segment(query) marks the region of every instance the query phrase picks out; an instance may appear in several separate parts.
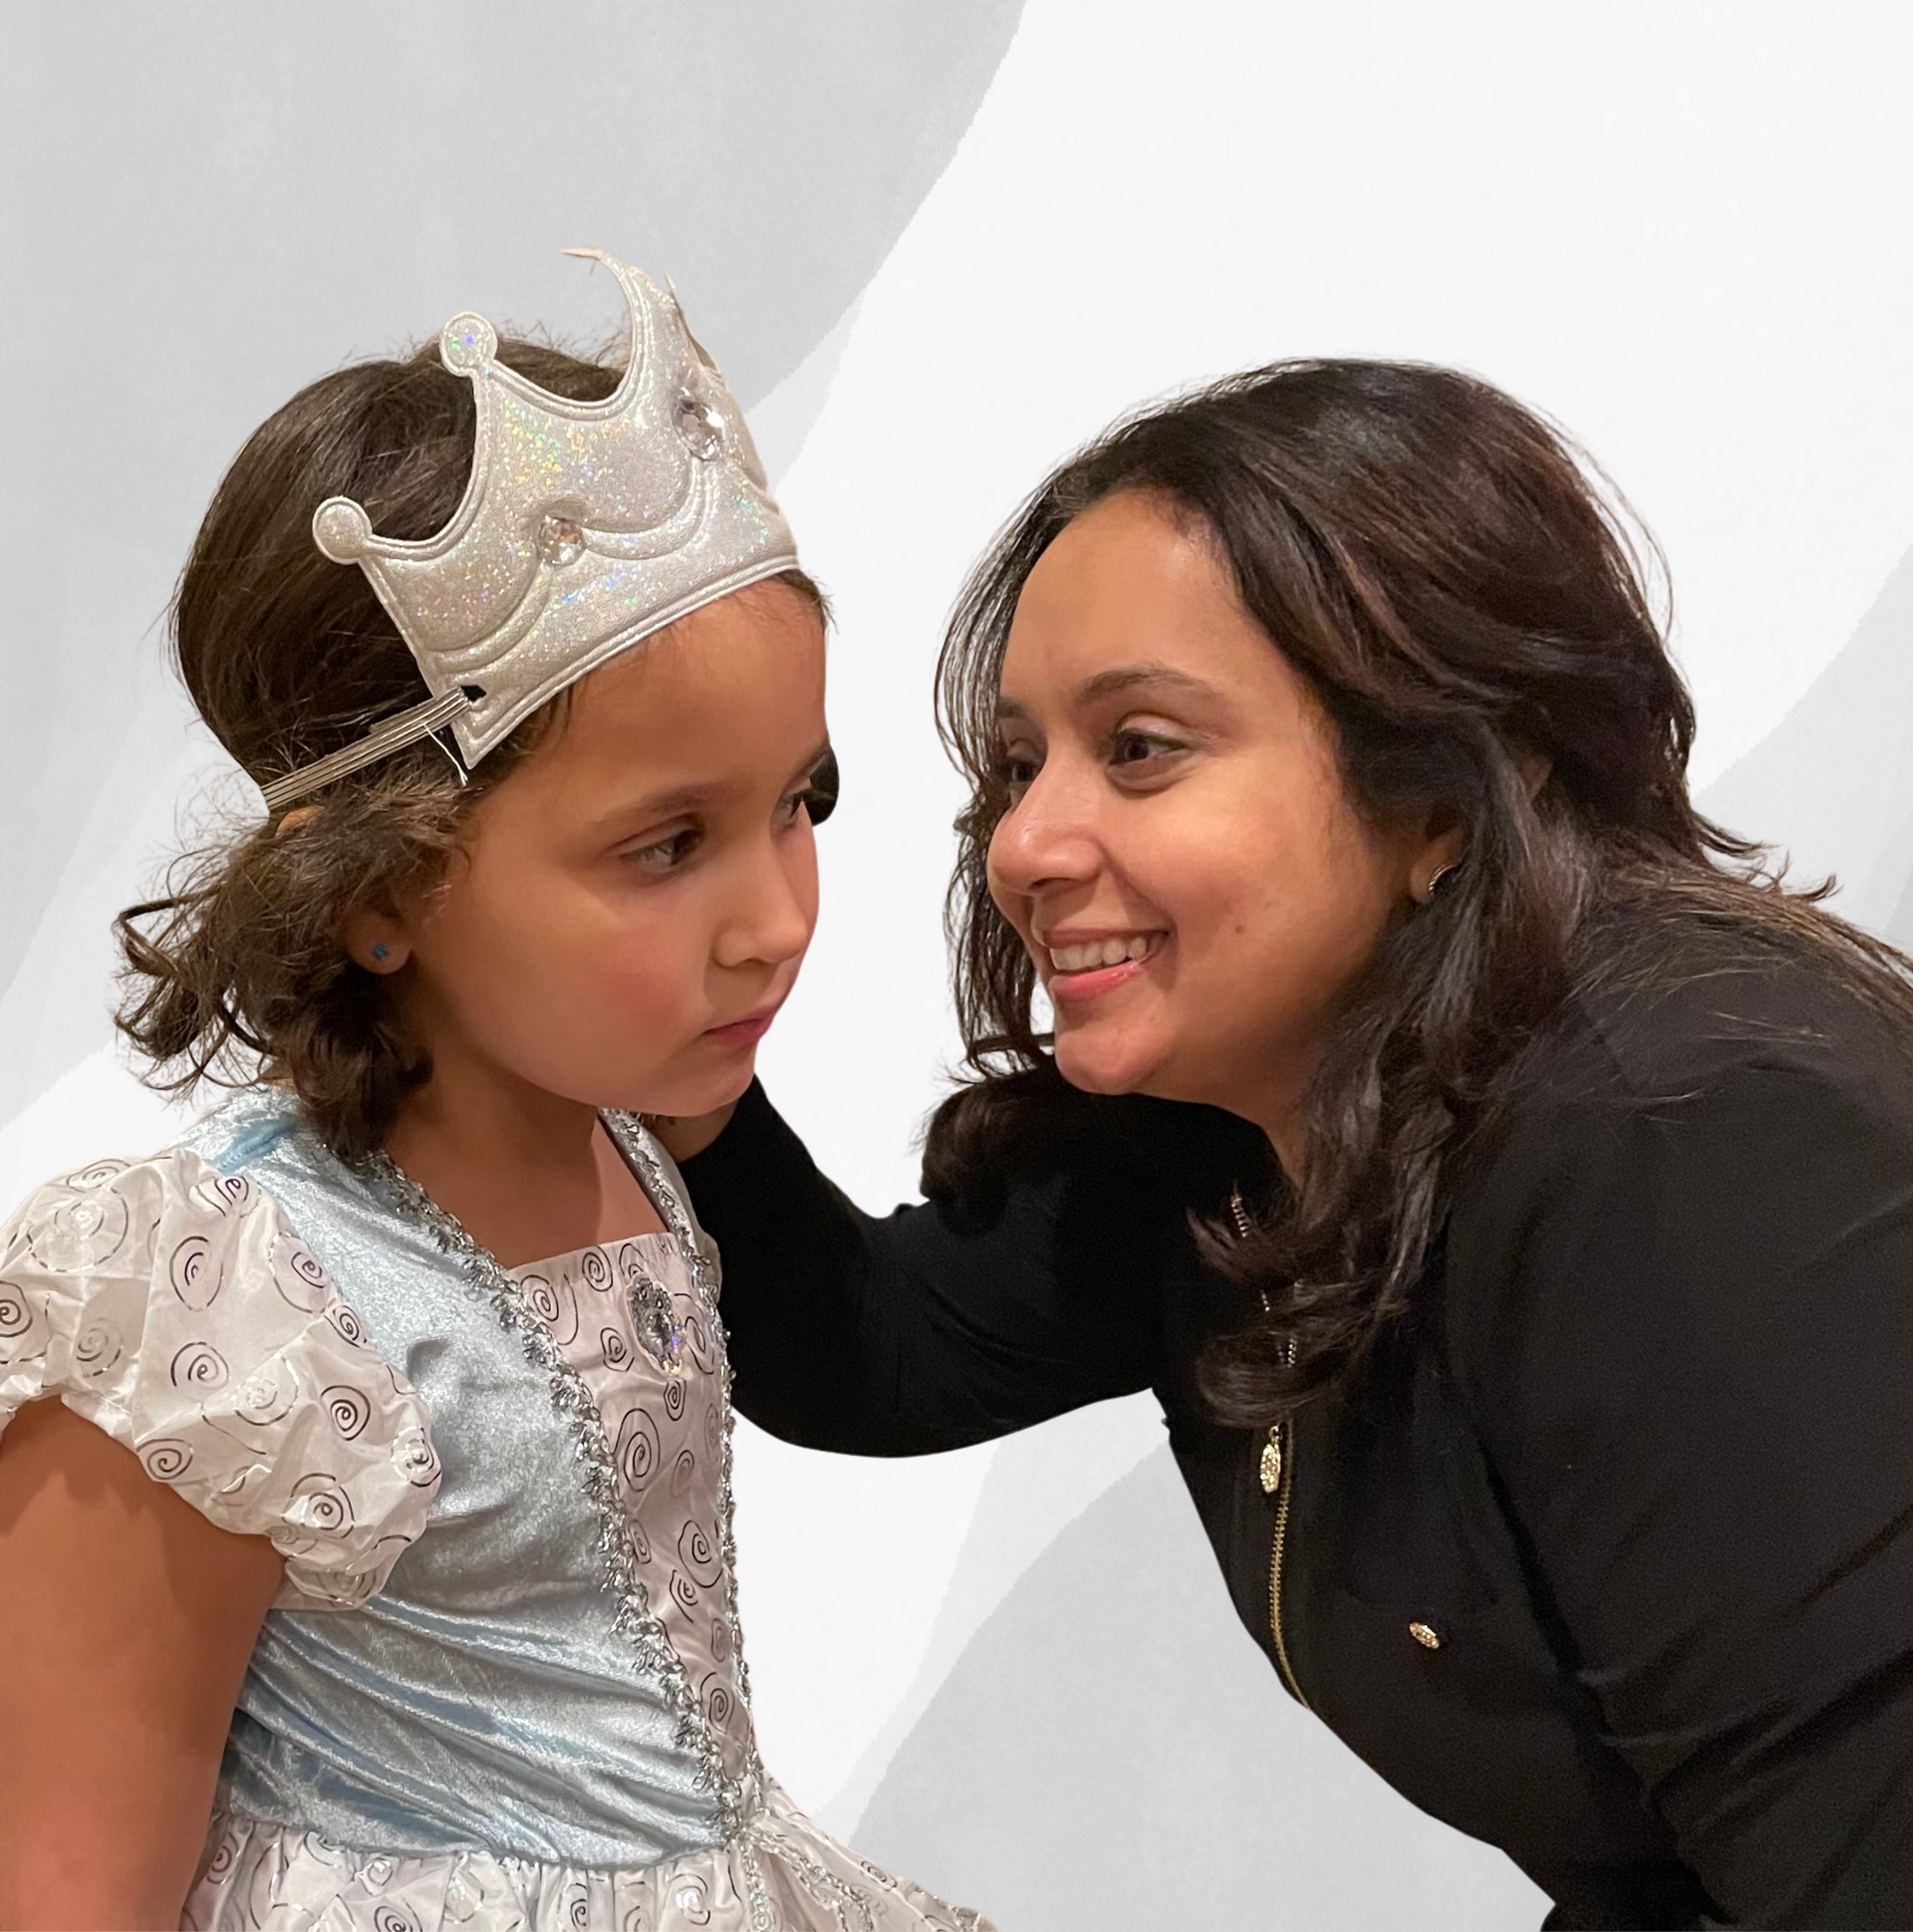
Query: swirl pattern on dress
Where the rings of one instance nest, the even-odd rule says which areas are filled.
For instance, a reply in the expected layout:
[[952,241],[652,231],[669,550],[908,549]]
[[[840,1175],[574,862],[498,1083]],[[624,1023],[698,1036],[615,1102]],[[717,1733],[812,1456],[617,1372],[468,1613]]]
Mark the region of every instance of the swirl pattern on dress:
[[227,1177],[184,1148],[140,1162],[100,1162],[39,1189],[0,1230],[0,1429],[25,1402],[56,1395],[137,1454],[150,1479],[172,1488],[223,1530],[268,1536],[287,1559],[281,1607],[352,1608],[377,1593],[401,1552],[423,1530],[438,1476],[423,1405],[369,1347],[359,1320],[270,1198],[243,1177]]
[[795,1806],[781,1789],[767,1782],[761,1803],[730,1842],[641,1869],[588,1869],[499,1858],[476,1849],[422,1855],[355,1852],[293,1826],[218,1814],[180,1924],[188,1932],[254,1932],[263,1925],[322,1926],[334,1932],[995,1932],[989,1921],[970,1909],[954,1907],[841,1846]]
[[[552,1339],[591,1395],[610,1443],[635,1555],[650,1604],[685,1674],[701,1718],[729,1778],[742,1779],[755,1763],[746,1685],[734,1625],[734,1585],[723,1533],[727,1479],[724,1373],[689,1258],[669,1232],[583,1249],[511,1271],[534,1313],[563,1312],[602,1280],[622,1290],[596,1301],[597,1321],[552,1329]],[[670,1349],[673,1329],[689,1345]],[[701,1357],[692,1335],[706,1344]]]

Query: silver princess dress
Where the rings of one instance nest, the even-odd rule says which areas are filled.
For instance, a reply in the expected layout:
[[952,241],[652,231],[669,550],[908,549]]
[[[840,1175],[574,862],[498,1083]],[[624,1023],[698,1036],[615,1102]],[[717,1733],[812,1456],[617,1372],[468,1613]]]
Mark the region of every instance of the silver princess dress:
[[505,1271],[392,1168],[356,1172],[332,1157],[288,1094],[251,1088],[153,1159],[100,1163],[39,1190],[0,1232],[0,1428],[27,1401],[54,1395],[138,1455],[145,1469],[226,1530],[267,1535],[286,1558],[283,1587],[261,1630],[232,1723],[209,1839],[182,1921],[187,1927],[467,1932],[987,1932],[987,1923],[853,1855],[798,1811],[758,1763],[739,1636],[730,1523],[730,1409],[713,1251],[691,1218],[669,1160],[628,1116],[605,1120],[668,1230]]

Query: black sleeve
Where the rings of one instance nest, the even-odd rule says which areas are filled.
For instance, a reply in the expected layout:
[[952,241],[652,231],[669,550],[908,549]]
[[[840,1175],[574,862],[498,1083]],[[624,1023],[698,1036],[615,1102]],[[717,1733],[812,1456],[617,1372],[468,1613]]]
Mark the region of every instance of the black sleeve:
[[1913,1130],[1862,1085],[1772,1063],[1732,1067],[1689,1096],[1586,1131],[1550,1200],[1528,1199],[1499,1301],[1470,1347],[1474,1411],[1585,1683],[1600,1701],[1610,1743],[1628,1759],[1726,1922],[1773,1926],[1913,1927]]
[[1149,1387],[1160,1346],[1159,1282],[1165,1242],[1179,1233],[1180,1217],[1166,1214],[1117,1147],[1093,1133],[1062,1141],[1042,1163],[1007,1177],[986,1211],[942,1204],[900,1208],[882,1219],[862,1213],[816,1169],[806,1150],[754,1083],[719,1140],[682,1168],[699,1219],[721,1250],[723,1312],[739,1411],[792,1443],[863,1454],[901,1455],[948,1449],[991,1438],[1085,1404]]

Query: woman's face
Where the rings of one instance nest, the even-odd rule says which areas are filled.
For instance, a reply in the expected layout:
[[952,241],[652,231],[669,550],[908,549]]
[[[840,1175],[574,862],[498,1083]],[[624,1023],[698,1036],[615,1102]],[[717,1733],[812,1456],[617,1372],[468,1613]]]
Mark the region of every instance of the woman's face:
[[989,889],[1027,947],[1054,1007],[1058,1067],[1075,1086],[1099,1093],[1138,1092],[1223,1106],[1262,1125],[1282,1152],[1333,1002],[1370,955],[1384,928],[1448,854],[1421,829],[1385,833],[1358,813],[1339,776],[1332,728],[1297,673],[1243,607],[1209,532],[1160,498],[1131,491],[1105,500],[1070,523],[1034,567],[1016,606],[1000,680],[1000,746],[1014,802],[990,841]]

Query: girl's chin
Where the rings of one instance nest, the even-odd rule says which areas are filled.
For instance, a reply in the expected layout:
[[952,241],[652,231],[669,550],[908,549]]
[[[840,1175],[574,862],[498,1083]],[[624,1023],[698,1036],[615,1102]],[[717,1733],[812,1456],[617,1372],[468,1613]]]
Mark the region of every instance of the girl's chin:
[[624,1111],[674,1118],[695,1118],[733,1104],[747,1091],[754,1073],[754,1051],[729,1056],[732,1062],[718,1074],[656,1085],[648,1089],[649,1097],[643,1106],[627,1106]]

